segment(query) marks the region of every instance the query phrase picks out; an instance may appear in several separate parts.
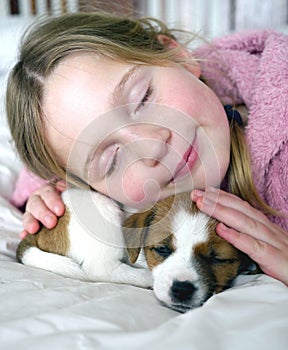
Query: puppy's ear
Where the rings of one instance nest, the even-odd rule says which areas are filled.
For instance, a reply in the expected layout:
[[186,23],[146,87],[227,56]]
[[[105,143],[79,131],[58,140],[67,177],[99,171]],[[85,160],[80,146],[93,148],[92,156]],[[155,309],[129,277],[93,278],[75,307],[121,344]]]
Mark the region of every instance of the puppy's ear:
[[129,260],[131,264],[135,264],[135,262],[136,262],[141,250],[141,248],[127,248],[127,252],[128,254]]
[[123,226],[123,234],[130,262],[133,264],[135,263],[140,253],[142,247],[144,246],[145,238],[149,229],[149,227],[155,216],[153,209],[147,211],[133,214],[124,221]]

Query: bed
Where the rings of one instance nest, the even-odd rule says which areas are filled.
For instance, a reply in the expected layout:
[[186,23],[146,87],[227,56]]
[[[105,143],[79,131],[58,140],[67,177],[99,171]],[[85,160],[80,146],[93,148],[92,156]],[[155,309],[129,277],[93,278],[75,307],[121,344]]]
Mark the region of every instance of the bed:
[[173,349],[222,350],[239,349],[284,350],[288,349],[288,289],[280,282],[265,275],[239,276],[232,288],[211,298],[201,307],[182,314],[160,305],[153,295],[153,291],[121,284],[83,282],[62,277],[43,270],[23,266],[16,261],[15,254],[21,228],[21,213],[9,203],[17,177],[22,166],[13,149],[5,120],[4,101],[5,82],[16,52],[18,39],[23,29],[31,20],[24,18],[10,22],[9,27],[1,20],[1,37],[7,50],[1,51],[0,60],[0,346],[1,350],[12,349],[67,349],[71,350],[90,349],[135,349],[166,350]]

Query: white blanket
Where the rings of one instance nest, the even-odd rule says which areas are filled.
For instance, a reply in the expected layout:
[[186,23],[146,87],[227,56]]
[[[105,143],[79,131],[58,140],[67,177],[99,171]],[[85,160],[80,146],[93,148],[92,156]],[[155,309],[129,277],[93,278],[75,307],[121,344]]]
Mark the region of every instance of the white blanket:
[[[151,291],[131,286],[107,283],[88,283],[61,277],[45,271],[24,266],[18,263],[15,258],[15,250],[18,243],[21,229],[21,213],[10,205],[9,201],[18,172],[21,167],[9,142],[9,136],[5,122],[2,99],[0,103],[0,283],[0,350],[12,349],[31,350],[99,349],[142,350],[196,349],[201,350],[253,350],[288,350],[288,288],[281,283],[264,275],[254,276],[240,276],[234,287],[209,299],[202,307],[190,311],[185,314],[180,314],[159,304]],[[0,87],[4,88],[4,79],[3,74],[0,81]]]

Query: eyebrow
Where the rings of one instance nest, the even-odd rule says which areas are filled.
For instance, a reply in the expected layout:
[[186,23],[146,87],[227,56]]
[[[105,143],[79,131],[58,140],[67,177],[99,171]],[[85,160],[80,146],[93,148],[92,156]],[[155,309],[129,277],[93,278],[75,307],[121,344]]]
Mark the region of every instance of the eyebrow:
[[140,67],[139,65],[134,65],[124,74],[121,80],[117,85],[114,90],[112,94],[111,103],[112,106],[115,107],[117,106],[117,102],[120,98],[123,93],[125,86],[129,81],[136,73],[137,71]]

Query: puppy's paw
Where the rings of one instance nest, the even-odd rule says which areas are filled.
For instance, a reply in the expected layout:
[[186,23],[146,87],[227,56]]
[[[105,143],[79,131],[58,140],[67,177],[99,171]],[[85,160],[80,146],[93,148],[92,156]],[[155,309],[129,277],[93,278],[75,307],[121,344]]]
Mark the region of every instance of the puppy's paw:
[[68,257],[46,252],[41,250],[36,247],[29,247],[24,253],[22,257],[21,262],[25,265],[46,270],[57,274],[66,277],[82,280],[89,280],[86,275],[81,268],[79,264]]

